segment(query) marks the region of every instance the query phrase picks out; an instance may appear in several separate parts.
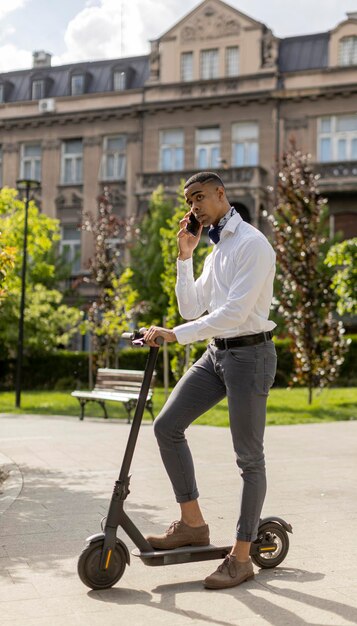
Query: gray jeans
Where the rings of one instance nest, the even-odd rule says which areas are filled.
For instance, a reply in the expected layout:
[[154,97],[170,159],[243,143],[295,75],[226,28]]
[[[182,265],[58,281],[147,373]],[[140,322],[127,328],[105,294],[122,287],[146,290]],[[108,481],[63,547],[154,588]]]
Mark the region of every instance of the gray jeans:
[[181,503],[196,499],[199,495],[196,483],[192,456],[185,435],[185,429],[196,419],[215,405],[226,396],[228,401],[230,427],[237,464],[243,481],[239,518],[237,523],[236,538],[245,541],[252,541],[256,539],[258,526],[266,491],[266,480],[264,450],[263,442],[266,417],[266,407],[268,392],[273,383],[276,371],[276,355],[274,343],[270,340],[257,345],[221,350],[210,344],[201,358],[188,370],[175,387],[162,410],[154,422],[154,428],[163,461],[173,487],[177,502]]

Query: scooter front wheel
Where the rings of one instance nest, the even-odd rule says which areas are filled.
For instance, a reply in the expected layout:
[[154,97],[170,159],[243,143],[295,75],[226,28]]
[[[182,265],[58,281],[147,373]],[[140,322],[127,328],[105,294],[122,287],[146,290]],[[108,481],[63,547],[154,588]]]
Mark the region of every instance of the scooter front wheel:
[[262,524],[258,530],[258,537],[252,546],[254,550],[251,554],[251,557],[254,563],[259,567],[264,569],[269,568],[273,568],[279,565],[285,558],[289,549],[289,538],[285,529],[278,523],[273,521]]
[[85,547],[79,558],[77,567],[79,576],[84,584],[94,590],[97,590],[110,588],[117,583],[124,573],[127,561],[123,547],[118,542],[112,553],[106,570],[99,569],[103,546],[103,539],[92,543]]

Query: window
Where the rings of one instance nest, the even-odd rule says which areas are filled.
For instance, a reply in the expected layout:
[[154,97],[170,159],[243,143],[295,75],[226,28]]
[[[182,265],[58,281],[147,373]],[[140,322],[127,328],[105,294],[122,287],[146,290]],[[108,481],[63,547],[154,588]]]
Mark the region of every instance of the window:
[[172,129],[168,130],[164,130],[160,132],[160,171],[179,171],[184,169],[184,134],[183,130],[177,129]]
[[103,180],[124,180],[126,173],[126,136],[113,136],[104,138],[103,148],[102,169],[101,175]]
[[236,45],[235,47],[226,47],[226,76],[232,77],[234,76],[238,76],[239,72],[239,49]]
[[357,161],[357,114],[351,114],[349,115],[325,117],[319,119],[318,124],[318,158],[320,162],[347,161]]
[[45,97],[45,85],[44,80],[40,79],[42,80],[33,80],[32,83],[32,99],[35,100],[41,99]]
[[351,37],[346,37],[342,39],[339,43],[339,65],[345,66],[352,65],[357,65],[357,36],[349,36]]
[[83,146],[81,139],[74,139],[70,140],[63,141],[62,156],[62,183],[67,184],[78,184],[82,183]]
[[220,127],[214,127],[212,128],[201,128],[196,131],[196,164],[199,169],[205,169],[211,167],[216,168],[221,166],[220,151]]
[[218,49],[214,49],[208,50],[201,51],[201,69],[200,73],[201,79],[213,79],[219,77],[219,62]]
[[0,82],[0,103],[3,103],[5,100],[5,93],[4,84],[1,84]]
[[122,91],[126,89],[126,75],[124,71],[114,71],[113,78],[113,85],[114,91]]
[[79,229],[74,225],[62,225],[62,234],[60,246],[60,250],[63,257],[66,263],[70,265],[73,273],[75,274],[80,272],[81,238],[81,234]]
[[32,179],[40,181],[41,179],[41,144],[23,144],[21,147],[21,156],[20,173],[20,177],[26,179]]
[[192,81],[193,79],[193,52],[185,52],[181,54],[181,80],[185,82],[188,81]]
[[257,123],[252,122],[233,123],[232,130],[232,165],[236,167],[249,166],[256,166],[259,162],[259,128]]
[[84,94],[85,90],[85,76],[82,74],[75,74],[77,75],[72,75],[71,80],[71,95],[75,96],[78,95]]

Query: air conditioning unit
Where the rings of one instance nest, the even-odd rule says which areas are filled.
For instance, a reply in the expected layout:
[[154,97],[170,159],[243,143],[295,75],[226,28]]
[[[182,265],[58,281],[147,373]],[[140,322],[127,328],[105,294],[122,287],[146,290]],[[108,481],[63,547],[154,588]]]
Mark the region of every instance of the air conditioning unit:
[[55,100],[52,98],[49,98],[45,99],[40,99],[38,103],[40,113],[50,113],[55,111]]

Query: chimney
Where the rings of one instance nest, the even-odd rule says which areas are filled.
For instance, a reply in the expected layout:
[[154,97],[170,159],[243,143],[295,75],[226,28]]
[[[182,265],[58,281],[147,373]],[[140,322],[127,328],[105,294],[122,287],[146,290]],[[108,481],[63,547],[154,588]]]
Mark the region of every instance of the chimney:
[[348,19],[357,19],[357,11],[352,11],[354,12],[347,12],[346,14]]
[[33,68],[38,68],[51,67],[51,60],[52,54],[41,50],[39,51],[34,51],[33,54]]

